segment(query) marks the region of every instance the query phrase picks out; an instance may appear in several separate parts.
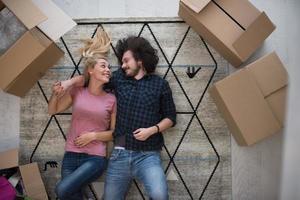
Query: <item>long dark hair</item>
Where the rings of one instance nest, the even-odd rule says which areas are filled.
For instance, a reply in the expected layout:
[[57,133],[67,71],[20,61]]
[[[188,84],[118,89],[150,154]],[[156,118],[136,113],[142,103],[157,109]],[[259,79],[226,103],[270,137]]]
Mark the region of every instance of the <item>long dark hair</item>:
[[129,50],[132,51],[134,57],[136,61],[141,61],[143,65],[143,66],[147,73],[151,73],[155,71],[157,64],[158,64],[159,58],[157,55],[157,50],[152,47],[152,46],[147,39],[143,38],[144,37],[129,36],[129,37],[122,39],[121,39],[117,42],[116,49],[119,62],[122,66],[122,58],[125,52]]

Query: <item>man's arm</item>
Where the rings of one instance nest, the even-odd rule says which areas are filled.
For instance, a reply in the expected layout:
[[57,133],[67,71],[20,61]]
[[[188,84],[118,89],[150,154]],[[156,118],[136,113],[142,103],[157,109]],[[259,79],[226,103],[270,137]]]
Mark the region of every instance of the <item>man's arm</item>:
[[158,125],[160,125],[161,122],[168,121],[168,123],[166,122],[161,124],[162,127],[159,126],[160,129],[161,130],[163,131],[171,127],[174,127],[176,124],[176,109],[175,104],[173,98],[171,89],[167,81],[165,81],[165,82],[162,89],[162,93],[160,101],[160,112],[162,116],[163,119],[162,120]]
[[157,128],[159,128],[159,132],[163,132],[162,133],[166,130],[172,127],[174,123],[173,122],[173,121],[168,118],[164,118],[164,119],[160,121],[157,125],[159,127],[153,126],[152,130],[153,129],[157,129],[153,131],[158,132]]
[[79,76],[74,76],[73,78],[63,81],[61,81],[61,86],[62,86],[64,91],[66,91],[70,88],[75,87],[83,87],[84,85],[84,76],[82,75],[77,75]]
[[157,125],[158,126],[152,126],[148,128],[140,128],[134,131],[134,137],[138,140],[144,141],[148,139],[150,136],[155,134],[159,132],[163,133],[166,130],[172,127],[173,123],[169,118],[164,118],[164,119],[160,121]]
[[[75,87],[80,87],[84,86],[85,82],[84,76],[82,75],[77,75],[79,76],[75,76],[70,79],[63,81],[61,81],[61,85],[62,85],[64,91],[66,91],[70,88]],[[109,82],[105,84],[105,88],[110,89],[114,89],[116,84],[116,81],[118,77],[121,72],[120,73],[121,68],[117,70],[113,72],[112,71],[112,75]]]
[[150,136],[159,132],[163,132],[168,129],[176,125],[176,108],[173,100],[172,93],[172,92],[167,81],[166,83],[164,84],[160,101],[160,111],[162,115],[163,119],[157,124],[153,126],[146,128],[141,128],[134,131],[134,137],[138,140],[144,141],[150,137]]

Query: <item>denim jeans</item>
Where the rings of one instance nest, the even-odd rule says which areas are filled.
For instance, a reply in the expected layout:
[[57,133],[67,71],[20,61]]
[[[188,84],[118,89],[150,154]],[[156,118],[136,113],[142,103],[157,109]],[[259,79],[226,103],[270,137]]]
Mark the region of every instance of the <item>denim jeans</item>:
[[118,149],[114,149],[109,160],[108,167],[106,174],[105,186],[104,191],[104,200],[121,200],[125,199],[127,193],[133,179],[135,179],[139,182],[143,184],[146,191],[148,197],[154,200],[164,200],[168,199],[168,190],[166,181],[166,177],[161,163],[160,152],[158,151],[135,151]]
[[106,158],[101,156],[94,155],[90,155],[83,153],[65,152],[62,164],[61,174],[62,178],[60,182],[56,186],[55,190],[57,197],[61,200],[82,200],[83,198],[82,189],[90,183],[94,181],[100,177],[106,168],[107,162]]

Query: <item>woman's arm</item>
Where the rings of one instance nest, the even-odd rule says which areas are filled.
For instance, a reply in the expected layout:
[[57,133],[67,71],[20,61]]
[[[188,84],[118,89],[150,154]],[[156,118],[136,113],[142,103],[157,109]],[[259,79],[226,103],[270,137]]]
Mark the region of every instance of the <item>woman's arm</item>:
[[113,133],[115,128],[116,118],[116,113],[112,113],[111,116],[110,130],[106,131],[96,132],[90,132],[83,134],[77,138],[76,138],[74,142],[77,147],[83,147],[91,142],[96,140],[104,142],[112,141],[113,139]]
[[110,130],[102,132],[97,133],[97,131],[94,138],[94,140],[107,141],[112,141],[113,139],[113,135],[112,135],[114,131],[115,127],[116,117],[116,113],[112,113],[111,116]]
[[52,92],[53,90],[52,95],[49,101],[48,109],[48,113],[51,115],[61,112],[69,108],[70,107],[72,103],[72,99],[70,95],[67,91],[72,87],[80,87],[84,85],[84,76],[82,75],[78,75],[80,76],[75,76],[72,78],[64,81],[58,82],[53,85]]
[[72,104],[72,99],[69,93],[68,92],[64,92],[62,86],[60,82],[58,82],[54,84],[52,90],[52,94],[49,101],[48,106],[48,113],[51,115],[53,115],[61,112],[69,108]]

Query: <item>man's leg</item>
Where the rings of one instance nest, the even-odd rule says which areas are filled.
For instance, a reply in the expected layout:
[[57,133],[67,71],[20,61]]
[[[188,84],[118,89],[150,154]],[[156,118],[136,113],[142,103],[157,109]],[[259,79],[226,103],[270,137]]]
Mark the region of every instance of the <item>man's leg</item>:
[[81,159],[76,161],[79,165],[74,171],[66,176],[64,173],[63,179],[58,183],[58,184],[56,188],[56,193],[59,199],[63,200],[64,199],[83,199],[82,193],[81,191],[82,187],[86,185],[100,176],[103,172],[106,166],[106,159],[102,157],[96,156],[88,156],[88,158],[79,158]]
[[104,191],[104,199],[107,200],[121,200],[125,199],[126,195],[131,184],[132,177],[130,169],[130,160],[131,154],[126,151],[127,150],[114,149],[110,157],[106,174],[105,184]]
[[150,151],[148,152],[144,151],[142,152],[136,152],[134,157],[133,168],[133,174],[134,178],[135,178],[144,185],[146,191],[148,196],[152,199],[155,200],[167,200],[168,198],[168,189],[165,174],[161,164],[160,152],[158,151]]

